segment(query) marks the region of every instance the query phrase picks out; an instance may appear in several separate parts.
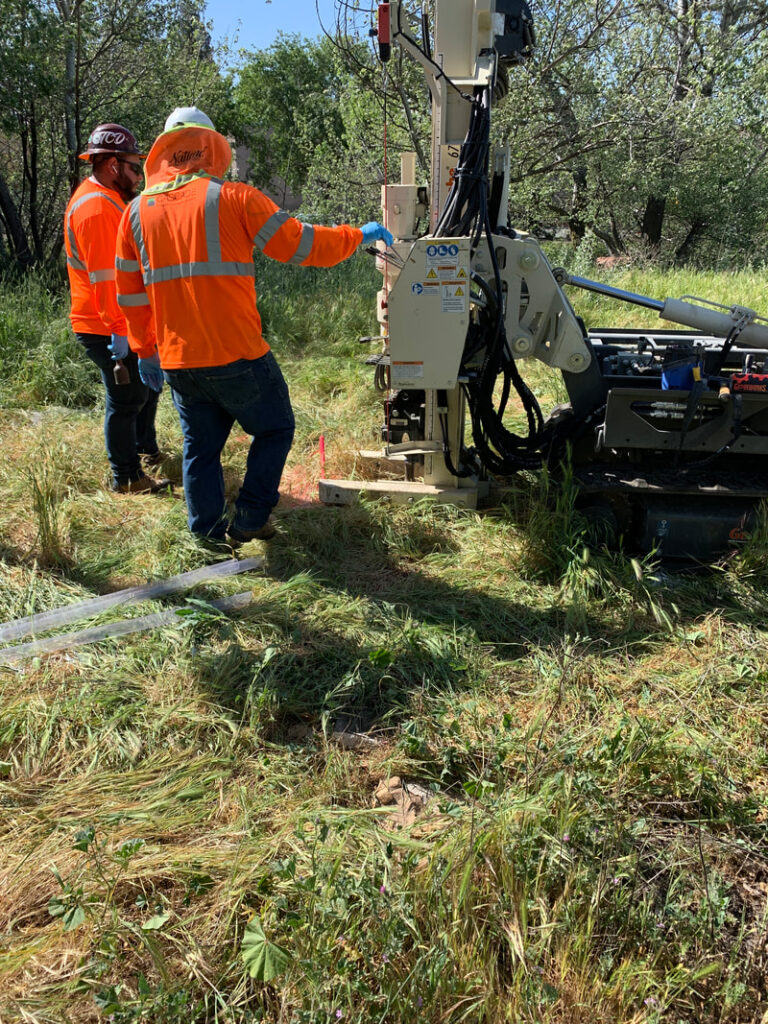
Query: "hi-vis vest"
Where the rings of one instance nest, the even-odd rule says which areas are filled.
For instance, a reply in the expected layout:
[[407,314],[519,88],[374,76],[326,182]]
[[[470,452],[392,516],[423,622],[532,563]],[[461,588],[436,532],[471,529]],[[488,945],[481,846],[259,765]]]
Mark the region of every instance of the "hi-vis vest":
[[[165,132],[155,142],[145,164],[148,189],[125,210],[118,234],[116,268],[118,300],[128,322],[130,344],[142,356],[149,356],[157,347],[164,370],[224,365],[239,359],[256,359],[268,352],[255,300],[253,246],[280,262],[329,267],[350,256],[363,238],[359,229],[348,227],[329,228],[306,225],[282,211],[265,194],[248,185],[220,180],[230,160],[229,143],[213,130],[196,127]],[[189,167],[189,161],[196,161],[203,166]]]
[[78,333],[104,335],[113,333],[125,335],[126,331],[125,318],[118,305],[115,289],[115,275],[114,258],[116,236],[125,205],[119,194],[98,184],[94,179],[85,179],[74,193],[67,207],[64,220],[64,236],[71,295],[71,308],[70,317],[74,331]]
[[[222,181],[208,177],[203,207],[206,259],[153,268],[150,263],[142,231],[140,205],[143,197],[138,197],[130,203],[129,220],[134,242],[139,256],[138,267],[131,261],[117,260],[117,266],[125,270],[141,270],[144,287],[167,281],[204,276],[242,276],[254,279],[254,264],[252,259],[245,262],[223,259],[219,213]],[[253,244],[262,251],[283,225],[291,219],[284,211],[277,209],[269,218],[253,239]],[[301,265],[311,253],[314,239],[314,226],[302,223],[300,241],[294,252],[285,262]],[[148,304],[149,300],[146,295],[142,297],[122,296],[119,303],[124,306]],[[155,195],[173,190],[167,187],[154,190]],[[184,184],[199,176],[188,176]]]

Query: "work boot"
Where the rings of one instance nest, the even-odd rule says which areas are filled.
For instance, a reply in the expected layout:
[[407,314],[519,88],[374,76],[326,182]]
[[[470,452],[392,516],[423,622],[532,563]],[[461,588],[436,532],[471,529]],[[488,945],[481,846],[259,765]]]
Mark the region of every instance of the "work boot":
[[160,450],[150,453],[140,452],[140,457],[144,465],[153,467],[161,465],[168,457],[167,453]]
[[217,538],[198,535],[193,535],[197,546],[200,550],[210,555],[215,559],[230,558],[237,558],[235,552],[240,546],[239,542],[222,538]]
[[172,482],[169,478],[157,479],[142,473],[142,475],[136,479],[115,486],[114,490],[121,494],[156,493],[172,488]]
[[227,534],[231,541],[238,543],[245,543],[252,540],[268,540],[274,537],[277,532],[272,515],[270,516],[264,525],[256,529],[251,530],[238,527],[233,525],[228,528]]

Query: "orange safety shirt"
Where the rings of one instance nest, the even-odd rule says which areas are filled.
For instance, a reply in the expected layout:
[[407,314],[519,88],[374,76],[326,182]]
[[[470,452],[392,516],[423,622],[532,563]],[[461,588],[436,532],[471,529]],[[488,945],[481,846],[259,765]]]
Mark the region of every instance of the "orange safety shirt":
[[310,266],[332,266],[348,258],[362,241],[362,230],[350,226],[326,227],[307,225],[285,213],[259,190],[246,184],[221,181],[232,159],[228,140],[212,129],[198,126],[173,129],[158,136],[145,162],[147,188],[125,211],[118,231],[116,269],[118,301],[127,318],[129,345],[143,358],[157,350],[164,370],[225,365],[239,359],[258,359],[270,349],[263,337],[256,301],[253,254],[254,245],[275,260]]
[[74,192],[66,208],[64,223],[64,237],[71,296],[70,318],[74,332],[89,334],[126,334],[126,319],[117,302],[115,282],[115,244],[120,220],[126,205],[119,193],[102,185],[91,176],[82,182]]

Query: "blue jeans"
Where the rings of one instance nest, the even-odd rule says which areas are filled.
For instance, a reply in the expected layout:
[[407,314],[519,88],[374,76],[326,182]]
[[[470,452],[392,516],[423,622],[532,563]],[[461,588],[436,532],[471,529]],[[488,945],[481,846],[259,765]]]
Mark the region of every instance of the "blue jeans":
[[155,417],[159,395],[145,386],[139,377],[137,356],[131,351],[123,361],[130,374],[130,383],[122,385],[115,384],[113,372],[114,364],[109,348],[110,336],[77,333],[76,337],[83,345],[87,355],[101,371],[106,393],[104,432],[107,455],[112,470],[114,487],[142,477],[141,454],[155,454],[158,450],[155,429]]
[[202,368],[165,370],[164,375],[171,387],[173,400],[179,414],[184,441],[183,458],[183,480],[188,512],[188,524],[192,533],[217,539],[224,538],[227,524],[224,482],[220,457],[234,422],[253,438],[247,458],[245,476],[235,504],[234,526],[244,530],[254,530],[263,526],[279,499],[279,482],[293,439],[295,424],[288,389],[278,364],[271,351],[256,360],[238,360],[226,365]]

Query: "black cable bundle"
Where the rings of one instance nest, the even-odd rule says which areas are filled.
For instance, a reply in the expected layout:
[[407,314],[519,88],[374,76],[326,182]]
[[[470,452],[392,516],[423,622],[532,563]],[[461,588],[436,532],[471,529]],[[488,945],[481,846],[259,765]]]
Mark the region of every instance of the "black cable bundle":
[[[473,272],[472,281],[483,292],[486,302],[480,310],[478,328],[469,332],[465,359],[478,350],[478,334],[484,341],[485,355],[477,377],[472,377],[463,366],[462,375],[471,377],[464,387],[470,413],[476,452],[482,464],[495,474],[506,475],[522,469],[535,469],[541,466],[540,443],[543,420],[537,401],[520,375],[507,343],[504,319],[502,280],[493,242],[493,229],[489,216],[487,171],[490,151],[490,89],[476,89],[467,135],[462,145],[453,183],[435,231],[437,237],[470,236],[472,254],[476,250],[483,234],[487,237],[494,275],[493,285]],[[502,422],[512,386],[518,394],[525,410],[528,424],[528,436],[522,437],[508,430]],[[446,466],[453,475],[466,476],[473,471],[466,466],[473,460],[471,452],[462,452],[463,467],[455,468],[446,453]],[[494,406],[494,393],[499,375],[503,377],[500,401]],[[444,426],[444,448],[448,451],[447,431]]]
[[472,104],[472,108],[467,135],[461,147],[453,182],[435,230],[437,237],[452,237],[472,235],[472,249],[476,248],[483,228],[482,212],[487,200],[487,174],[490,146],[490,129],[489,90],[477,89]]
[[[486,281],[481,287],[489,301],[481,313],[481,327],[486,339],[486,348],[483,363],[475,379],[470,379],[464,386],[472,422],[473,438],[482,464],[492,472],[499,475],[508,475],[523,469],[535,469],[541,466],[540,443],[543,420],[537,401],[520,374],[509,350],[503,319],[503,310],[495,296],[501,296],[500,276],[497,265],[497,291],[491,300],[492,291]],[[511,390],[511,386],[515,389],[525,409],[529,435],[522,437],[508,430],[502,422]],[[502,387],[497,406],[493,403],[497,378],[502,375]],[[474,274],[473,280],[477,285],[483,280]]]

